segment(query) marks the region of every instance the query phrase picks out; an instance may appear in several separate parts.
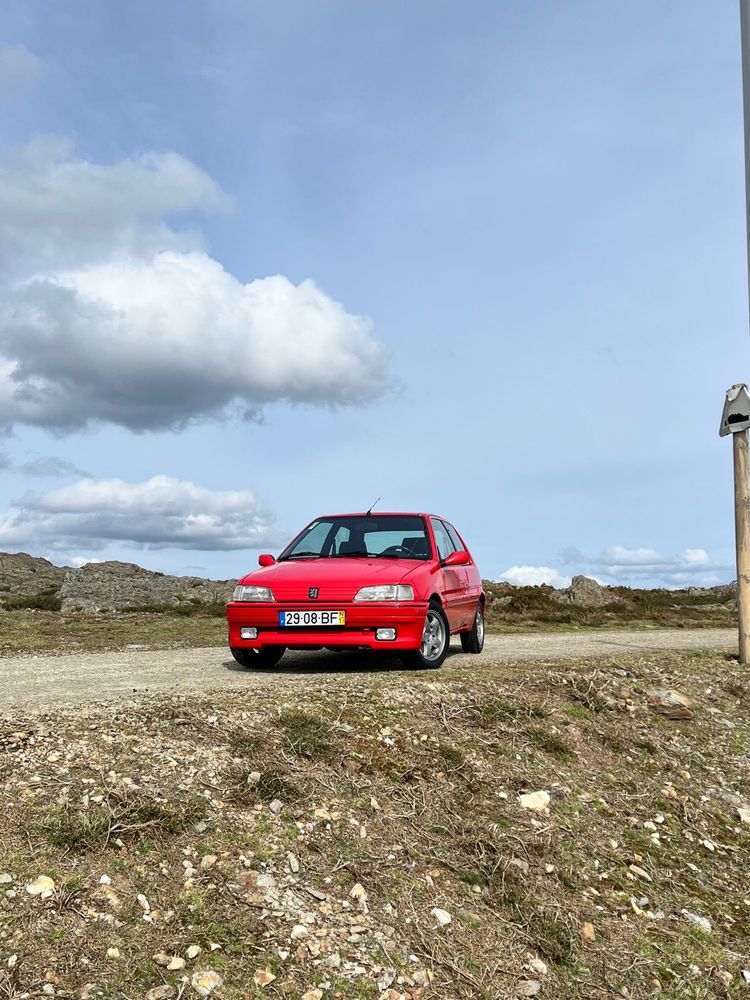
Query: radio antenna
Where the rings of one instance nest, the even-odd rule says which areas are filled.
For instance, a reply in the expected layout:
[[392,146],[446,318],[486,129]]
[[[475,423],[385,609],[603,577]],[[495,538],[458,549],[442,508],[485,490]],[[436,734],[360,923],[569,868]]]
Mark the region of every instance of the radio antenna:
[[380,502],[381,498],[379,496],[374,503],[371,506],[366,513],[366,516],[370,516],[372,511],[376,505]]

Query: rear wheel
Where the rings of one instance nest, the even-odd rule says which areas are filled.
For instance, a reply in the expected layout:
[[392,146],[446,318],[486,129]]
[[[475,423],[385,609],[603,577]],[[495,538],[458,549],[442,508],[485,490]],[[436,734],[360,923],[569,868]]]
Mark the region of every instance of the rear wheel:
[[414,669],[435,669],[441,666],[448,652],[450,637],[449,625],[443,609],[437,604],[433,603],[429,606],[426,616],[421,645],[419,649],[403,651],[400,655],[405,666]]
[[285,653],[285,647],[279,646],[269,646],[261,649],[243,648],[231,648],[232,655],[239,664],[249,669],[260,669],[273,666],[279,662]]
[[463,652],[477,654],[482,652],[484,641],[484,621],[482,603],[478,602],[473,625],[471,631],[459,633]]

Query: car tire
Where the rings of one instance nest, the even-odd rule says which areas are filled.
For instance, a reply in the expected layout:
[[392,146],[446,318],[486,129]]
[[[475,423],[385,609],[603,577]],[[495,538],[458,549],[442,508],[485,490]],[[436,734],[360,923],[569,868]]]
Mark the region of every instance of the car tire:
[[478,601],[477,607],[472,627],[470,631],[460,633],[460,637],[462,649],[465,653],[478,654],[482,652],[484,644],[485,629],[483,609],[481,601]]
[[447,618],[441,606],[435,602],[431,602],[426,615],[422,646],[415,650],[407,650],[400,653],[400,657],[405,666],[411,669],[436,669],[441,666],[447,655],[450,643],[450,632]]
[[261,649],[243,648],[231,648],[232,655],[236,662],[248,669],[261,669],[274,666],[280,661],[286,651],[286,647],[276,646],[269,646]]

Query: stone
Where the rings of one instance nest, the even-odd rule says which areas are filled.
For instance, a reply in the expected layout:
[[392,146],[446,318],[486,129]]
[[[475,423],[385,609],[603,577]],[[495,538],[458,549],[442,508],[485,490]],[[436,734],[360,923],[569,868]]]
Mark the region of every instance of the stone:
[[106,952],[106,957],[112,960],[116,960],[120,958],[120,953],[118,948],[114,947],[109,947]]
[[676,690],[662,689],[652,689],[648,694],[650,704],[653,710],[671,720],[687,720],[693,717],[694,703],[689,697]]
[[30,895],[35,896],[39,896],[44,899],[48,898],[54,893],[55,886],[54,880],[48,876],[44,875],[40,875],[30,883],[26,885],[26,892]]
[[194,973],[190,980],[192,988],[202,997],[207,997],[215,990],[221,987],[223,981],[221,976],[216,972],[211,969]]
[[195,944],[188,947],[186,951],[186,957],[191,961],[198,957],[202,953],[202,949],[199,945]]
[[548,966],[544,961],[538,958],[532,958],[527,965],[528,969],[538,975],[544,976],[548,974]]
[[311,988],[305,992],[302,996],[301,1000],[322,1000],[323,996],[323,990],[316,988]]
[[437,920],[440,925],[445,926],[449,925],[452,921],[452,915],[447,911],[440,908],[433,908],[431,911],[432,916]]
[[555,592],[555,597],[562,602],[587,607],[599,607],[611,603],[617,599],[610,593],[609,589],[601,585],[597,581],[582,575],[575,575],[569,587]]
[[591,922],[584,922],[581,927],[581,937],[586,941],[591,942],[595,941],[596,937],[595,928]]
[[547,791],[541,790],[540,791],[529,793],[519,795],[519,802],[522,808],[537,811],[542,811],[548,808],[550,803],[550,796]]
[[264,969],[258,969],[254,974],[254,980],[257,985],[261,987],[268,985],[276,979],[276,977],[271,970],[269,966]]
[[78,569],[59,570],[58,594],[64,611],[79,608],[87,611],[116,610],[149,606],[178,606],[189,602],[199,604],[226,603],[231,597],[236,580],[213,581],[197,577],[175,577],[144,569],[138,565],[117,561],[107,561],[99,563],[89,563]]
[[526,980],[518,983],[515,989],[515,995],[519,997],[533,997],[539,994],[541,990],[541,983],[537,980]]
[[180,971],[184,969],[186,964],[185,959],[180,956],[174,955],[170,959],[166,967],[168,971]]
[[0,553],[0,597],[18,598],[36,596],[43,593],[52,596],[58,592],[66,575],[66,569],[54,565],[46,559],[34,557],[26,553]]
[[146,993],[146,1000],[166,1000],[174,995],[175,991],[173,987],[167,984],[154,987]]
[[681,912],[685,919],[697,926],[706,933],[711,933],[712,929],[712,925],[709,919],[691,912],[683,908]]

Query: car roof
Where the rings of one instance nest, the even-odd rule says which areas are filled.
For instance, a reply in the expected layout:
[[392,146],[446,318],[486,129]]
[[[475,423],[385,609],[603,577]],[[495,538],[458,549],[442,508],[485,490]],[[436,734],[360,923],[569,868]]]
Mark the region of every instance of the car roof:
[[[395,516],[403,517],[406,516],[413,516],[429,518],[430,517],[436,517],[445,520],[442,516],[424,512],[406,511],[379,511],[369,512],[372,517]],[[326,514],[320,515],[315,519],[326,518],[355,517],[361,517],[369,515],[367,511],[353,512]]]

